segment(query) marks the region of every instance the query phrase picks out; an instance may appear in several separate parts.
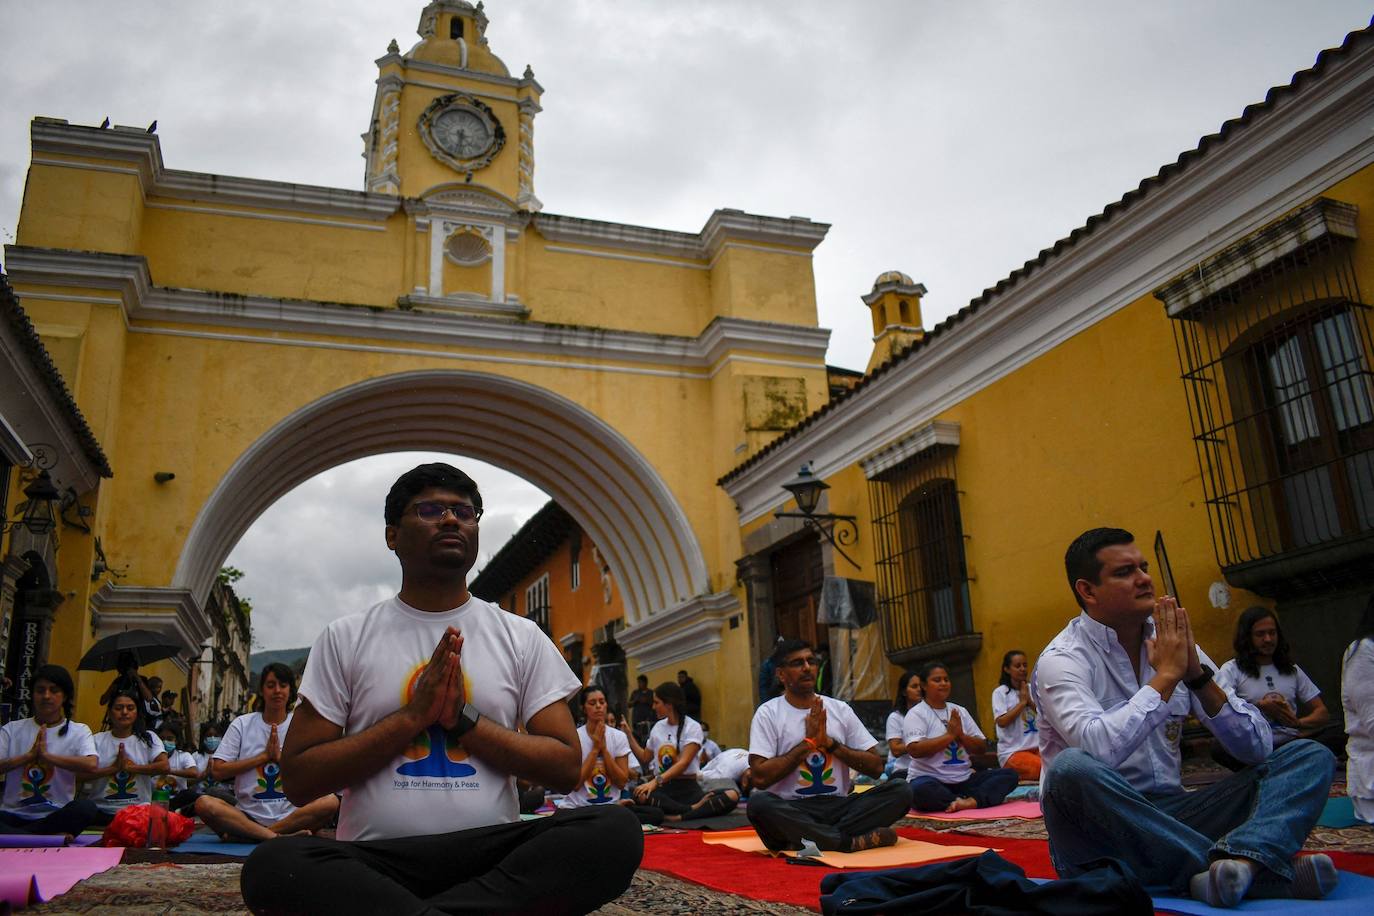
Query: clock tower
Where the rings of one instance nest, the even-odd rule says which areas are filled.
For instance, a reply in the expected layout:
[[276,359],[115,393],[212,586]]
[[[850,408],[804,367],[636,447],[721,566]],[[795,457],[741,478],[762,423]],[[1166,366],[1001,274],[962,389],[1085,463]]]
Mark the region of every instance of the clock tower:
[[377,60],[379,74],[370,127],[363,136],[366,190],[420,199],[440,190],[469,187],[490,192],[522,211],[536,212],[542,207],[533,190],[533,124],[542,90],[528,66],[521,77],[512,77],[504,63],[490,51],[485,33],[488,23],[482,4],[461,0],[432,0],[421,13],[418,31],[421,40],[403,54],[393,39],[385,56]]

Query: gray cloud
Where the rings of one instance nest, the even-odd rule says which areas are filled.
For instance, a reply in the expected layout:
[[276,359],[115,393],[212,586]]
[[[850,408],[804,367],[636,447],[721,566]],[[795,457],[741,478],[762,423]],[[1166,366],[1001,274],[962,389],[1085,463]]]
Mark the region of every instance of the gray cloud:
[[[862,368],[871,348],[869,318],[858,298],[881,270],[900,268],[927,285],[926,325],[956,310],[1302,68],[1370,18],[1361,0],[1298,5],[1282,0],[1171,0],[1130,6],[1078,0],[1050,4],[791,1],[778,3],[551,0],[488,3],[490,47],[518,74],[530,62],[547,91],[536,127],[536,190],[551,212],[693,231],[719,206],[783,216],[798,214],[834,224],[814,258],[820,323],[833,329],[829,362]],[[423,2],[237,0],[234,4],[103,3],[24,3],[0,1],[0,50],[6,65],[6,90],[0,97],[0,241],[12,241],[28,162],[28,121],[36,115],[144,126],[156,117],[166,163],[173,168],[351,188],[362,186],[361,139],[371,111],[375,60],[393,36],[408,49]],[[394,587],[397,571],[380,538],[380,496],[414,455],[351,463],[308,482],[264,514],[229,557],[249,574],[240,588],[257,603],[259,639],[266,648],[308,644],[324,619],[361,609]],[[537,489],[484,468],[480,477],[492,508],[483,525],[484,550],[493,551],[545,499]]]

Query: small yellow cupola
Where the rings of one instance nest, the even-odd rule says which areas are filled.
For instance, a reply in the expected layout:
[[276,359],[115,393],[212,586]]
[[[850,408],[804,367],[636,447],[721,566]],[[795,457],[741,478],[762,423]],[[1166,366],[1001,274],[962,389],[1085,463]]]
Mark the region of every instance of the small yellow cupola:
[[914,282],[910,276],[900,271],[892,270],[880,274],[875,280],[871,292],[862,297],[872,314],[874,346],[865,372],[870,372],[924,336],[920,304],[921,298],[927,291],[923,284]]
[[534,158],[533,124],[543,90],[528,67],[516,78],[489,48],[486,32],[489,23],[482,4],[463,0],[433,0],[423,8],[417,30],[421,40],[403,54],[394,39],[377,63],[379,74],[371,122],[364,135],[365,185],[368,191],[420,199],[457,188],[469,188],[510,204],[510,209],[536,212],[542,207],[533,190]]

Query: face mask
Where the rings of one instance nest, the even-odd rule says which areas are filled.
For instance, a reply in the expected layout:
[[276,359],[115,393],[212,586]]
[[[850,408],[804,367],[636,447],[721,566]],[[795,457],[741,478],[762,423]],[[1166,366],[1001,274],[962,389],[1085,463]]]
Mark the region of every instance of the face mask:
[[216,750],[220,743],[220,738],[216,737],[206,737],[203,742],[207,750],[212,752]]
[[176,745],[174,741],[164,740],[163,745],[166,752],[170,754],[176,750]]

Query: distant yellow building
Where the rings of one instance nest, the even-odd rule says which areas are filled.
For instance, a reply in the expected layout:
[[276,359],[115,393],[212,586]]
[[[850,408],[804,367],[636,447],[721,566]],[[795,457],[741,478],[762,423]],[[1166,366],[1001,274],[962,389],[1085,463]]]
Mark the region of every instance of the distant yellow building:
[[[780,564],[804,542],[826,571],[875,582],[883,655],[898,666],[942,658],[954,669],[957,700],[977,710],[986,730],[1003,652],[1019,647],[1034,656],[1077,611],[1063,572],[1063,552],[1077,533],[1100,524],[1130,529],[1151,561],[1158,588],[1181,596],[1207,653],[1226,661],[1238,611],[1256,603],[1277,608],[1299,659],[1333,706],[1339,703],[1339,656],[1374,585],[1374,332],[1369,294],[1374,280],[1374,33],[1365,29],[1280,88],[951,317],[926,330],[918,306],[924,287],[899,271],[883,273],[863,300],[871,311],[875,355],[865,380],[721,477],[720,483],[739,508],[750,631],[777,614]],[[829,486],[825,511],[855,517],[854,564],[791,518],[774,518],[788,496],[780,487],[806,462]]]

